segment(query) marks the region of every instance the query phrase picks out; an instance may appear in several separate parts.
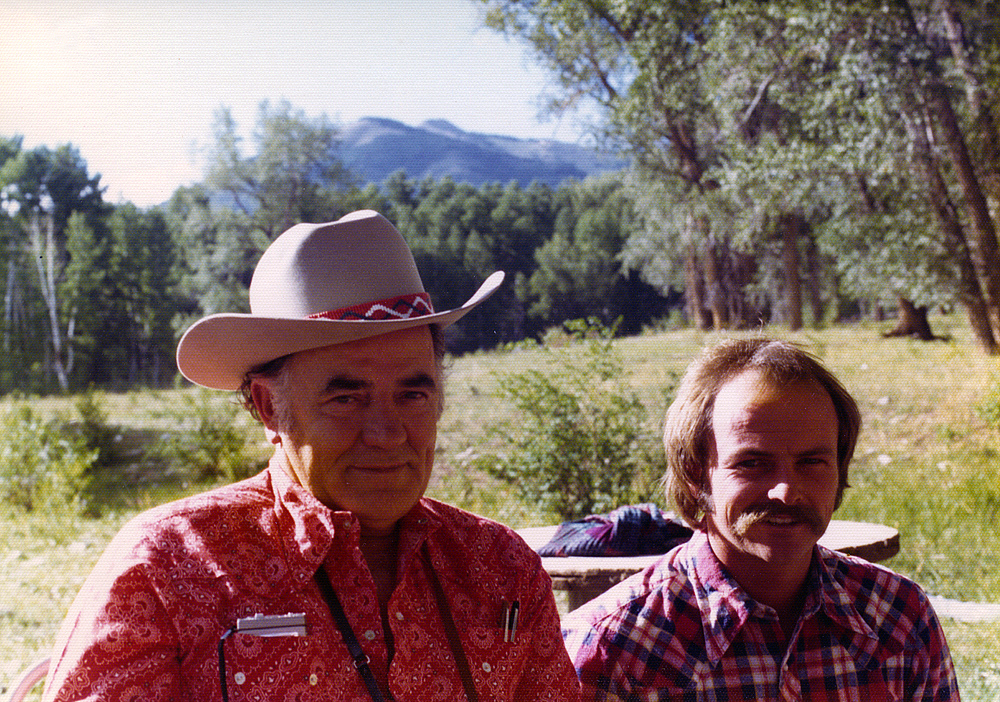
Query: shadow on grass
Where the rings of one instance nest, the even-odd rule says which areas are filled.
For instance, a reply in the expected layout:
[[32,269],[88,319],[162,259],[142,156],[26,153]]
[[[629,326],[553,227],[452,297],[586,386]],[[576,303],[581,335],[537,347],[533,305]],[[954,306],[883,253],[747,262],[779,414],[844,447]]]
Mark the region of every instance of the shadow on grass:
[[167,436],[172,437],[183,436],[186,432],[166,432],[162,430],[122,428],[117,432],[113,451],[107,459],[90,471],[90,481],[84,493],[88,516],[98,518],[109,512],[138,511],[213,487],[220,481],[201,476],[197,469],[177,465],[157,450]]

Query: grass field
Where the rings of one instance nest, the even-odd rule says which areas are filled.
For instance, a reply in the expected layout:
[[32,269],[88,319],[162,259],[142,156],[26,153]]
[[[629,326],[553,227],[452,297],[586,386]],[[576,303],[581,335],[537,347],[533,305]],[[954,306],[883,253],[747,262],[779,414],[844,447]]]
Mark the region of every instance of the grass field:
[[[865,423],[851,474],[851,487],[836,517],[890,524],[900,530],[902,550],[886,565],[917,580],[932,594],[965,601],[1000,602],[1000,532],[997,528],[1000,506],[1000,431],[986,422],[978,408],[987,402],[1000,403],[990,392],[1000,385],[1000,363],[977,352],[961,319],[937,316],[931,320],[936,333],[954,337],[951,341],[929,343],[880,337],[880,325],[867,324],[780,335],[798,341],[820,356],[858,399]],[[108,423],[121,431],[125,465],[101,469],[93,480],[91,500],[99,518],[62,513],[25,513],[0,504],[0,639],[8,643],[0,652],[0,690],[33,659],[47,653],[64,612],[104,546],[123,521],[144,508],[218,484],[170,466],[141,464],[131,445],[181,428],[185,408],[210,404],[226,411],[226,395],[188,389],[101,396]],[[494,396],[496,373],[542,364],[542,354],[528,350],[468,355],[451,363],[447,381],[447,405],[439,431],[437,466],[429,494],[520,528],[552,522],[553,517],[521,502],[511,488],[470,469],[485,447],[483,428],[511,410]],[[681,329],[623,339],[615,344],[625,361],[630,382],[649,409],[648,432],[657,434],[665,403],[663,388],[714,335]],[[943,619],[965,700],[1000,700],[1000,627],[996,623],[974,624]],[[64,398],[32,401],[39,412],[70,417],[74,401]],[[250,457],[265,458],[268,448],[250,422],[238,415],[252,441],[244,450]],[[659,494],[647,498],[662,503]]]

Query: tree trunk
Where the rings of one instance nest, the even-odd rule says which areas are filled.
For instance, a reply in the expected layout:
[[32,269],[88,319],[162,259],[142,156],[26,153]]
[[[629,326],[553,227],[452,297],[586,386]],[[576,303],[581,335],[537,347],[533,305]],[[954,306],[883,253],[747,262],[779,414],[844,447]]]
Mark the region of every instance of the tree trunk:
[[[969,241],[971,254],[981,283],[994,334],[1000,333],[1000,250],[993,221],[984,195],[970,157],[964,136],[953,108],[947,86],[942,78],[942,71],[934,56],[932,47],[928,46],[928,57],[924,65],[926,69],[925,93],[932,111],[936,119],[940,134],[962,191],[967,215],[972,223],[974,235]],[[906,30],[913,38],[928,43],[918,29],[908,0],[898,0],[905,14]]]
[[[72,370],[74,357],[72,342],[74,327],[73,318],[70,319],[64,341],[60,323],[56,279],[56,246],[52,217],[47,215],[34,215],[31,219],[29,235],[36,263],[41,292],[48,311],[51,348],[51,367],[63,392],[69,392],[69,374]],[[44,234],[39,220],[45,220],[45,229]]]
[[11,349],[11,333],[14,326],[15,302],[15,297],[17,294],[17,271],[13,255],[8,261],[8,267],[4,303],[4,330],[3,349],[5,356],[9,357]]
[[1000,251],[993,222],[984,196],[975,173],[945,87],[939,84],[931,88],[933,104],[947,149],[961,187],[968,215],[972,223],[975,235],[970,242],[972,257],[985,293],[985,298],[995,335],[1000,332]]
[[821,266],[818,248],[814,239],[810,236],[807,240],[806,262],[807,274],[807,287],[809,302],[812,313],[812,327],[817,328],[822,326],[826,316],[826,311],[822,296],[821,275]]
[[905,122],[912,141],[915,165],[919,168],[928,193],[928,200],[941,232],[946,250],[952,252],[959,277],[956,297],[965,309],[969,323],[982,350],[989,355],[996,355],[998,351],[996,338],[991,328],[989,313],[957,210],[950,197],[938,163],[927,137],[926,123],[921,114],[914,114]]
[[801,280],[799,272],[799,258],[798,241],[800,237],[802,226],[802,216],[797,213],[785,213],[781,220],[783,252],[783,267],[785,286],[785,318],[790,331],[799,331],[802,327],[802,299]]
[[712,320],[705,307],[704,300],[704,286],[698,259],[693,250],[689,250],[684,262],[686,284],[685,295],[689,318],[694,326],[701,331],[707,331],[711,329]]
[[932,332],[927,318],[928,308],[924,306],[916,307],[913,302],[900,296],[897,300],[898,321],[896,327],[882,336],[889,337],[899,337],[912,336],[924,341],[931,341],[936,339]]
[[729,328],[729,317],[726,297],[721,282],[717,257],[716,245],[710,234],[706,230],[706,237],[707,249],[703,258],[703,269],[707,299],[707,304],[712,316],[713,328],[718,331]]
[[965,34],[960,14],[952,0],[941,0],[941,13],[955,65],[963,76],[965,81],[967,100],[972,121],[970,135],[974,153],[973,158],[979,170],[983,184],[993,197],[1000,200],[1000,135],[981,79],[978,74],[974,65],[977,57],[971,54],[966,47]]

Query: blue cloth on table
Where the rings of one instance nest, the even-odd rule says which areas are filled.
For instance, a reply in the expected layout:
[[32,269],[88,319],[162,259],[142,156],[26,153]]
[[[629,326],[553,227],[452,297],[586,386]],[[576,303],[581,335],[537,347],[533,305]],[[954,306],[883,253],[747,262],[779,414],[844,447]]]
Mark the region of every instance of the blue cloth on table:
[[688,540],[694,531],[679,520],[665,515],[655,504],[647,503],[620,507],[605,515],[591,515],[582,519],[563,523],[557,529],[552,539],[537,551],[542,556],[625,556],[661,554]]

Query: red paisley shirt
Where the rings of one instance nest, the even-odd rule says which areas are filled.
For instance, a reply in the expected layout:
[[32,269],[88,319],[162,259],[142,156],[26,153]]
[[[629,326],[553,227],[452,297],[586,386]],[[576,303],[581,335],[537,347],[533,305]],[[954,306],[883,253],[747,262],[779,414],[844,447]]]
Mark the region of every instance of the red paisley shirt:
[[[370,700],[315,582],[314,573],[323,564],[373,668],[384,672],[396,701],[463,700],[464,694],[427,571],[432,566],[445,592],[481,700],[577,700],[579,685],[562,641],[550,580],[537,555],[506,527],[425,497],[401,522],[397,587],[387,605],[395,653],[389,662],[374,583],[359,549],[359,524],[352,514],[328,509],[274,465],[254,478],[148,511],[126,525],[111,542],[70,609],[55,646],[44,700],[168,701],[222,700],[217,649],[221,637],[238,619],[255,615],[306,614],[307,635],[263,638],[238,631],[225,640],[227,689],[231,702]],[[506,604],[519,601],[520,613],[515,641],[505,642],[500,620]]]

